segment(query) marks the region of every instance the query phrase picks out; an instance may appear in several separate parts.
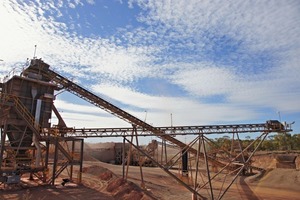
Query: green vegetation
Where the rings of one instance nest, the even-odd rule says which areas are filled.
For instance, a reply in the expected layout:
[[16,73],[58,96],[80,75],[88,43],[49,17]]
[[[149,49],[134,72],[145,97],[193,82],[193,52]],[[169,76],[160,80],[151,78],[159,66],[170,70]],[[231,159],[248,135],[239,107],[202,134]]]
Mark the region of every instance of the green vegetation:
[[[292,135],[288,133],[277,133],[279,134],[269,136],[263,141],[258,149],[258,150],[265,151],[273,151],[300,150],[300,134],[294,134]],[[232,149],[237,149],[238,147],[238,141],[234,139],[234,143],[232,143],[232,138],[228,137],[229,136],[225,136],[221,138],[216,138],[214,141],[216,146],[220,147],[225,150],[229,151]],[[251,139],[248,135],[245,139],[239,141],[242,146],[244,150],[249,144],[253,143],[253,145],[248,149],[251,151],[255,149],[259,144],[260,140]]]

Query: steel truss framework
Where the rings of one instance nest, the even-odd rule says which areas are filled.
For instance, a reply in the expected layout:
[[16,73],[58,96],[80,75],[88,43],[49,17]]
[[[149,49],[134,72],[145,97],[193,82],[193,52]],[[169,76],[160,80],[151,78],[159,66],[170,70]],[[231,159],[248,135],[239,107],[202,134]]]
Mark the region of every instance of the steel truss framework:
[[[136,148],[140,155],[148,158],[190,191],[191,191],[195,198],[203,199],[207,198],[216,199],[221,199],[232,184],[240,174],[248,170],[255,169],[251,164],[251,158],[259,145],[255,148],[251,150],[250,154],[246,155],[249,149],[253,147],[255,142],[261,143],[269,133],[274,132],[291,131],[286,129],[281,123],[272,121],[262,124],[199,126],[163,127],[155,127],[135,117],[123,110],[83,88],[72,81],[49,69],[49,65],[38,59],[33,59],[29,67],[22,74],[26,76],[32,73],[42,77],[42,80],[56,85],[58,90],[65,90],[70,92],[98,107],[132,124],[132,128],[121,128],[119,129],[111,128],[80,129],[66,128],[62,122],[57,128],[44,132],[39,132],[42,141],[47,139],[47,137],[53,137],[53,132],[57,138],[65,138],[73,137],[77,138],[84,137],[124,137],[123,164],[123,177],[127,178],[129,162],[126,162],[125,151],[125,142],[130,143],[132,147]],[[141,149],[138,139],[141,136],[155,136],[161,138],[164,144],[170,143],[178,148],[178,153],[173,157],[168,159],[165,154],[165,162],[159,162],[151,157],[147,152]],[[205,135],[212,134],[226,134],[232,134],[232,148],[229,150],[218,146]],[[181,158],[188,155],[190,159],[188,174],[182,174],[178,177],[170,170],[177,164],[181,162]],[[256,132],[260,134],[258,138],[246,147],[241,146],[239,138],[239,133],[253,133]],[[175,138],[176,135],[190,135],[196,137],[188,145]],[[143,178],[142,167],[143,162],[139,162],[141,174],[141,178],[142,186],[145,186]],[[66,166],[63,165],[60,169],[53,173],[53,180],[59,172]],[[64,150],[54,142],[55,148],[60,150],[64,154]],[[215,183],[222,188],[216,192],[214,187]],[[72,159],[66,154],[65,156],[70,163],[73,163]],[[207,194],[200,193],[200,189],[207,191]],[[129,160],[131,155],[131,150],[126,158]],[[125,173],[125,163],[127,163],[127,168]],[[27,125],[32,125],[28,121]],[[239,151],[233,152],[234,149]],[[223,182],[219,183],[222,178]],[[216,151],[212,153],[212,149]]]
[[[124,147],[126,142],[132,145],[139,152],[139,156],[146,157],[150,160],[187,189],[193,193],[195,199],[221,199],[236,180],[241,174],[251,173],[256,170],[262,173],[265,169],[251,165],[251,159],[256,151],[269,133],[276,132],[288,132],[292,129],[287,129],[278,122],[274,121],[269,121],[265,123],[254,124],[217,125],[203,126],[186,126],[164,127],[155,127],[163,133],[174,137],[178,135],[188,135],[196,137],[192,141],[183,148],[178,147],[178,153],[172,157],[168,159],[166,154],[161,156],[166,158],[165,162],[160,161],[149,154],[138,145],[138,137],[153,136],[151,132],[135,126],[131,128],[86,128],[74,129],[70,128],[61,130],[65,137],[83,137],[87,138],[96,137],[123,137]],[[197,155],[190,154],[189,173],[187,174],[180,173],[175,175],[172,169],[178,165],[180,166],[181,159],[183,154],[188,153],[190,149],[197,146]],[[230,150],[216,144],[212,139],[207,136],[211,134],[216,134],[230,136],[231,146]],[[241,145],[240,134],[250,134],[256,134],[256,139],[246,146]],[[131,152],[128,157],[123,156],[123,177],[127,179],[129,163]],[[139,163],[141,174],[141,186],[145,187],[142,169],[143,161]],[[125,171],[125,163],[127,163],[126,174]],[[169,145],[173,148],[177,146]],[[205,197],[202,193],[206,193]]]
[[[156,127],[156,129],[160,131],[162,135],[168,135],[172,136],[181,135],[187,135],[210,134],[215,134],[238,133],[246,133],[269,132],[275,132],[290,131],[288,130],[283,130],[278,124],[274,124],[266,122],[267,123],[253,124],[246,124],[224,125],[220,125],[198,126],[183,126],[161,127]],[[70,137],[74,136],[75,137],[117,137],[132,136],[133,130],[137,131],[138,136],[153,136],[153,132],[152,132],[141,127],[137,127],[133,128],[69,128],[61,129],[65,136]]]

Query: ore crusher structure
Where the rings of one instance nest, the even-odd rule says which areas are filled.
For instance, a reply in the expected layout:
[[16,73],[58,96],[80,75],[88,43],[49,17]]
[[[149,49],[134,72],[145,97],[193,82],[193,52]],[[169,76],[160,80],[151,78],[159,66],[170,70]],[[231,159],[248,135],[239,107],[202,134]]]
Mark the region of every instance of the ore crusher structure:
[[[287,132],[291,131],[290,127],[286,126],[275,120],[270,120],[265,123],[257,124],[218,125],[202,126],[189,126],[155,127],[121,109],[70,80],[51,70],[49,65],[39,59],[32,59],[29,66],[19,75],[12,76],[0,83],[0,125],[1,129],[0,183],[19,183],[23,174],[29,174],[31,179],[36,177],[46,184],[54,184],[55,179],[67,168],[70,180],[80,182],[83,164],[83,138],[92,137],[122,137],[124,149],[122,157],[123,171],[123,177],[126,178],[125,171],[126,159],[130,159],[130,154],[125,156],[125,143],[129,144],[138,151],[138,155],[143,156],[159,167],[190,191],[196,198],[204,199],[199,189],[206,187],[210,187],[209,196],[215,200],[212,181],[219,175],[227,171],[233,178],[226,188],[222,188],[217,198],[221,199],[238,175],[250,170],[263,170],[257,167],[252,166],[250,160],[257,148],[246,157],[245,153],[254,142],[246,148],[242,148],[239,139],[239,133],[261,133],[255,142],[261,143],[270,132]],[[85,128],[68,128],[54,105],[55,92],[65,90],[73,94],[131,124],[131,128],[97,128],[93,129]],[[179,149],[178,153],[181,164],[181,175],[187,177],[194,171],[194,185],[188,184],[170,171],[173,165],[166,158],[163,163],[156,160],[138,145],[139,136],[155,136],[163,141],[175,146]],[[239,149],[238,153],[233,154],[229,152],[222,153],[226,158],[218,156],[218,152],[224,152],[220,146],[214,154],[209,154],[206,148],[212,141],[205,135],[214,134],[224,134],[229,132],[233,137],[232,141]],[[199,180],[198,167],[202,159],[207,172],[207,181],[202,184],[198,184]],[[192,135],[196,137],[191,143],[187,144],[177,139],[175,135]],[[51,125],[50,120],[53,111],[58,120],[58,125]],[[193,170],[189,165],[191,155],[197,167]],[[142,186],[144,186],[141,164],[140,164]],[[193,148],[197,142],[199,148]]]
[[[8,183],[18,183],[23,174],[29,173],[31,178],[37,177],[44,182],[54,184],[55,178],[66,168],[70,166],[71,173],[69,178],[72,178],[73,167],[78,165],[80,173],[82,171],[83,143],[83,139],[71,137],[59,137],[58,128],[66,126],[64,122],[53,104],[54,98],[54,91],[58,89],[56,84],[50,82],[48,78],[38,73],[24,71],[22,75],[15,75],[5,82],[1,83],[0,104],[1,145],[0,170],[0,182]],[[52,110],[56,114],[59,121],[55,128],[51,127],[50,119],[51,121]],[[37,60],[32,60],[31,66],[39,66]],[[41,63],[47,68],[48,65]],[[71,146],[71,150],[67,149]]]

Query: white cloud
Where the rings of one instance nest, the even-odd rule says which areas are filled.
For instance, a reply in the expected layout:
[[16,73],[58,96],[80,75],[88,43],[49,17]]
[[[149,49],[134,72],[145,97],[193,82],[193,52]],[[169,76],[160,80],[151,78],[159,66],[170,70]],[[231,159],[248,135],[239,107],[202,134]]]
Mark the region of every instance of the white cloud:
[[[286,1],[284,2],[276,1],[194,1],[130,1],[130,4],[136,3],[149,12],[149,15],[140,15],[139,19],[143,22],[148,23],[153,28],[158,27],[159,35],[163,35],[165,39],[169,38],[181,40],[184,38],[194,38],[195,45],[204,50],[214,48],[214,38],[224,35],[241,44],[239,52],[233,57],[228,59],[234,59],[231,66],[226,66],[214,63],[207,67],[200,64],[191,68],[185,68],[182,66],[176,70],[170,80],[179,85],[192,94],[200,96],[219,95],[225,95],[225,99],[235,104],[278,109],[289,111],[299,112],[299,105],[297,104],[300,94],[298,87],[300,70],[299,66],[300,40],[299,34],[300,30],[299,22],[300,16],[299,11],[300,5],[298,1]],[[249,70],[239,70],[245,68],[248,63],[240,63],[241,66],[236,66],[235,60],[242,60],[246,58],[252,62],[253,68],[258,71],[254,73]],[[265,61],[259,59],[259,54],[270,57],[260,70],[256,65]],[[200,50],[199,57],[206,61],[205,55],[202,55]],[[167,33],[166,30],[174,31],[169,35],[160,33]],[[172,63],[175,65],[181,65],[181,63]],[[183,43],[185,46],[189,43]]]
[[87,106],[87,105],[74,104],[74,103],[63,101],[65,100],[56,99],[55,102],[55,106],[59,109],[63,111],[82,113],[95,114],[103,115],[107,115],[108,114],[104,111],[100,109],[95,109],[95,106],[91,105]]
[[[271,47],[278,47],[278,44],[268,42],[277,40],[283,44],[289,44],[293,39],[297,39],[297,33],[299,33],[298,19],[299,19],[299,1],[253,1],[200,1],[196,0],[182,1],[166,1],[162,0],[150,1],[143,1],[137,0],[135,1],[130,1],[130,5],[134,2],[149,12],[147,16],[141,15],[140,20],[150,24],[159,23],[163,23],[165,27],[175,29],[184,35],[188,34],[190,36],[194,34],[198,35],[207,31],[220,34],[229,34],[234,37],[246,38],[249,43],[253,42],[257,44],[262,43]],[[292,37],[287,38],[287,34]]]
[[[115,117],[111,117],[103,116],[95,114],[88,114],[69,112],[61,112],[60,114],[65,121],[66,125],[69,127],[83,128],[83,127],[87,128],[91,128],[110,127],[112,128],[117,127],[130,127],[130,125],[122,120]],[[56,123],[53,119],[53,123],[55,124]]]
[[[258,108],[273,108],[288,112],[300,112],[300,105],[298,101],[300,94],[300,90],[299,88],[300,82],[298,78],[300,76],[300,72],[298,69],[294,68],[292,62],[291,65],[287,66],[285,70],[281,68],[275,68],[267,73],[254,76],[247,76],[246,74],[242,76],[227,68],[223,67],[219,67],[203,63],[193,64],[193,67],[189,66],[184,66],[182,70],[178,70],[172,77],[173,83],[179,85],[187,91],[191,96],[202,97],[217,95],[222,95],[225,101],[232,104],[250,107],[255,106]],[[290,71],[286,69],[290,67]]]
[[135,91],[129,88],[125,88],[116,86],[102,85],[93,86],[94,91],[99,94],[100,93],[106,96],[116,99],[127,107],[126,111],[143,120],[145,117],[145,110],[147,113],[147,122],[156,126],[168,126],[170,122],[170,115],[172,112],[175,119],[174,123],[178,125],[191,124],[196,125],[220,121],[224,121],[253,119],[256,116],[255,111],[250,108],[245,108],[238,105],[217,103],[213,104],[204,103],[183,97],[171,97],[155,96],[149,95]]
[[95,3],[95,1],[93,0],[86,0],[88,4],[94,5]]
[[[150,59],[148,55],[152,50],[148,47],[123,47],[112,42],[108,39],[94,38],[85,38],[72,35],[67,32],[67,28],[65,24],[54,21],[54,19],[48,19],[42,16],[37,17],[37,12],[41,13],[40,8],[28,5],[23,6],[11,5],[5,2],[5,7],[1,7],[1,19],[0,23],[2,27],[7,27],[0,33],[0,37],[5,39],[1,45],[0,55],[4,56],[7,62],[18,61],[33,55],[34,45],[37,44],[37,56],[42,55],[44,59],[58,70],[70,73],[77,76],[89,76],[85,72],[96,74],[105,74],[111,79],[122,81],[130,81],[141,74],[148,74],[147,68],[139,68],[143,63],[147,63]],[[83,70],[81,66],[86,66]]]
[[195,63],[193,68],[186,69],[186,66],[180,66],[183,68],[178,70],[172,78],[173,82],[179,85],[189,92],[192,95],[199,96],[222,95],[227,95],[232,93],[232,90],[236,90],[235,85],[239,84],[236,79],[234,72],[229,69],[214,66],[213,64],[199,63]]
[[75,9],[73,8],[77,8],[76,7],[74,4],[70,3],[69,2],[69,7]]

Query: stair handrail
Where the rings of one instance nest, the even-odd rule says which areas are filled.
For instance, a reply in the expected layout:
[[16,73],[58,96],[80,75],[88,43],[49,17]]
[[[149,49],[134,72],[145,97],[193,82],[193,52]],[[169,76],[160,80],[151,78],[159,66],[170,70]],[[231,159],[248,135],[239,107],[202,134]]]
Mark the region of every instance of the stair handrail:
[[40,138],[40,134],[42,133],[42,128],[39,123],[35,123],[35,119],[25,106],[20,100],[19,97],[18,97],[14,95],[8,95],[13,101],[16,109],[17,111],[23,118],[27,123],[37,137]]

